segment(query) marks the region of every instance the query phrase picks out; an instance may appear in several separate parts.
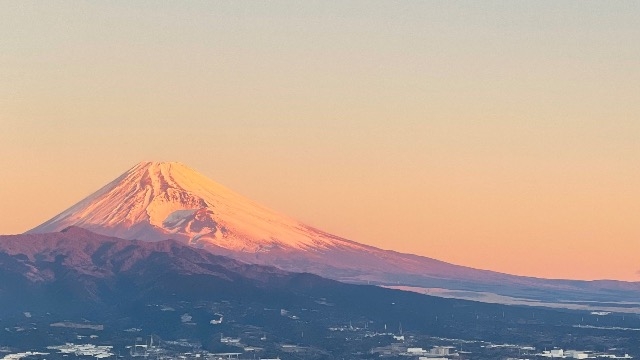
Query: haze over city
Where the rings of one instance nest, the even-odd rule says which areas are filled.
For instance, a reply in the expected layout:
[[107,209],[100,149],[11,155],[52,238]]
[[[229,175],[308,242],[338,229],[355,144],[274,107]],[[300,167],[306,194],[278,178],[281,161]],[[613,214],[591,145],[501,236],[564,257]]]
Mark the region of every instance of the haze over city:
[[100,188],[140,161],[179,161],[247,197],[321,229],[361,243],[504,273],[550,278],[639,280],[640,215],[640,67],[640,5],[632,2],[561,2],[460,4],[448,2],[265,2],[235,2],[147,3],[3,3],[0,12],[0,234],[22,233],[36,226]]

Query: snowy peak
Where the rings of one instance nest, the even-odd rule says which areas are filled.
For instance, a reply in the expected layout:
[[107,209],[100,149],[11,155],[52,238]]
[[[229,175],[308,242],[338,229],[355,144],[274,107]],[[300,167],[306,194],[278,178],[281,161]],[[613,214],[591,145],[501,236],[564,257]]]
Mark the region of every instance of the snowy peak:
[[264,207],[232,191],[179,162],[141,162],[101,189],[55,217],[29,232],[33,233],[56,232],[71,226],[79,226],[102,234],[126,238],[155,241],[170,238],[182,240],[199,247],[215,246],[229,250],[255,253],[277,249],[281,250],[324,249],[340,246],[354,246],[354,244],[317,231],[295,220]]

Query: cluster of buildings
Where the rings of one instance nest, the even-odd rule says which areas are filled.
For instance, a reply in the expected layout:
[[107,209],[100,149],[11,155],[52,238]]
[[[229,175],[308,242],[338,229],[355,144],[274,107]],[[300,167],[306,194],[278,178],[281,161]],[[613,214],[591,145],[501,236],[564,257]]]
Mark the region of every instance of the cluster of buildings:
[[68,343],[58,346],[48,346],[47,349],[52,350],[56,350],[60,353],[65,354],[72,354],[76,356],[89,356],[94,357],[98,359],[108,358],[115,355],[112,351],[113,347],[111,346],[104,346],[89,344],[79,344]]
[[27,351],[28,352],[14,353],[5,355],[4,357],[0,359],[1,360],[20,360],[26,357],[42,355],[48,355],[48,353],[35,352]]
[[448,360],[452,357],[458,357],[459,355],[454,346],[436,346],[428,350],[421,347],[407,347],[397,343],[395,343],[388,346],[375,348],[370,351],[381,356],[400,356],[415,357],[419,360]]
[[630,355],[626,354],[622,356],[618,356],[614,354],[602,353],[596,353],[588,351],[571,350],[555,349],[550,350],[546,350],[541,353],[536,355],[541,357],[554,358],[584,359],[594,359],[598,358],[617,359],[633,359]]
[[418,356],[418,360],[449,360],[448,356],[459,356],[454,347],[450,346],[436,346],[428,350],[426,350],[420,347],[407,348],[406,354],[410,356]]

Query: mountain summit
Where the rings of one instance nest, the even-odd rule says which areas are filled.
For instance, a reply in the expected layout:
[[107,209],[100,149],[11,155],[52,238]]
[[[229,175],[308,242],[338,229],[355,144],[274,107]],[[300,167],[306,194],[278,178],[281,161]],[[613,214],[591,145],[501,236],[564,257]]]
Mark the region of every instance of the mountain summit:
[[640,294],[640,284],[608,281],[592,281],[549,280],[515,276],[450,264],[430,258],[380,249],[341,238],[306,225],[292,218],[262,206],[236,193],[182,164],[174,162],[144,162],[138,164],[104,187],[50,220],[33,229],[28,233],[47,233],[56,232],[72,227],[81,227],[99,234],[133,240],[157,241],[171,239],[246,262],[264,265],[272,265],[288,271],[313,273],[338,280],[354,282],[370,282],[389,285],[407,285],[422,288],[457,290],[443,295],[454,296],[471,291],[470,296],[477,300],[479,292],[546,301],[619,301],[637,299]]
[[273,249],[312,249],[351,245],[350,242],[327,236],[291,218],[264,207],[211,180],[198,172],[178,162],[141,162],[101,189],[45,223],[29,231],[33,233],[55,232],[71,226],[79,226],[99,233],[131,239],[155,241],[170,238],[181,240],[197,247],[215,246],[234,251],[253,253]]

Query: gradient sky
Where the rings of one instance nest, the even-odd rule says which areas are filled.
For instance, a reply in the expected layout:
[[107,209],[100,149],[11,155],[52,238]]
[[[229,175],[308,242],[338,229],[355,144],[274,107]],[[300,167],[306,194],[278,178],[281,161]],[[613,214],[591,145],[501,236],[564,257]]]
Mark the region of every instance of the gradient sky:
[[40,224],[143,160],[180,161],[248,197],[325,230],[366,244],[429,256],[459,264],[517,274],[556,278],[640,280],[640,31],[640,2],[608,1],[482,1],[368,1],[242,2],[221,2],[26,2],[0,2],[0,233],[18,233]]

